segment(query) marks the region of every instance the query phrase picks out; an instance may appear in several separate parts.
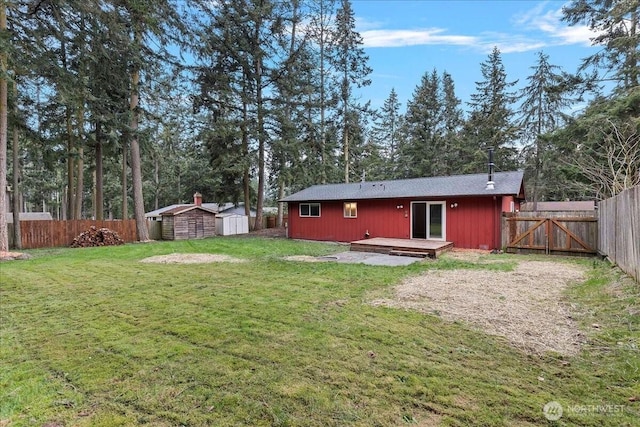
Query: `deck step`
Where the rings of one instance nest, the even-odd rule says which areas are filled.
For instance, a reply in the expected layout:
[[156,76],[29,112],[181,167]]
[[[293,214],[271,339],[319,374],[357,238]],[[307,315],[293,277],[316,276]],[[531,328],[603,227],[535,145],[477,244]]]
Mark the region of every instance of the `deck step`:
[[412,257],[425,258],[430,256],[429,253],[423,252],[414,251],[406,250],[394,249],[389,252],[389,255],[400,256],[407,256]]
[[413,239],[385,238],[374,237],[373,238],[356,241],[351,242],[350,250],[354,251],[369,252],[388,254],[404,256],[427,257],[436,258],[437,256],[453,247],[453,242],[427,240]]

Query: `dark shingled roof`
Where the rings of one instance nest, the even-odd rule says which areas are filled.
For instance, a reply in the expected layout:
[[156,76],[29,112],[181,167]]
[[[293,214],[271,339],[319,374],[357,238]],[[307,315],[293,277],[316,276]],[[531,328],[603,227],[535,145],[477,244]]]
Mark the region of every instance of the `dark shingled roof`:
[[217,212],[213,210],[205,208],[201,206],[193,205],[188,205],[186,206],[178,206],[174,208],[162,212],[161,216],[173,216],[178,215],[191,210],[198,209],[215,215]]
[[515,171],[511,172],[498,172],[494,174],[494,190],[487,190],[487,174],[475,174],[395,180],[341,184],[315,185],[282,199],[285,202],[348,200],[381,199],[398,198],[470,196],[520,195],[523,181],[523,171]]

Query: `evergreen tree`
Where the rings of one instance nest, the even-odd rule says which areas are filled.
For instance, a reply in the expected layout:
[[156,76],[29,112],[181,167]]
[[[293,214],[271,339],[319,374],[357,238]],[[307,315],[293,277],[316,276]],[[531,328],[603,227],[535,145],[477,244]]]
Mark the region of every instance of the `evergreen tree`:
[[8,114],[7,110],[8,106],[7,100],[8,96],[8,86],[7,82],[8,74],[6,42],[5,44],[7,28],[6,5],[4,0],[0,5],[0,32],[3,43],[0,55],[0,252],[7,252],[9,249],[7,219],[7,209],[5,193],[7,178],[7,158]]
[[[318,89],[309,93],[306,106],[308,110],[307,125],[307,144],[315,150],[313,155],[305,157],[306,168],[312,171],[318,169],[320,176],[319,182],[326,184],[334,166],[333,155],[335,148],[327,129],[331,124],[328,119],[330,111],[336,107],[337,98],[335,86],[331,84],[332,65],[330,60],[333,49],[332,45],[333,29],[335,25],[335,6],[336,0],[310,0],[309,5],[309,24],[306,30],[313,45],[317,46],[314,59],[317,63],[316,79],[312,75],[308,81],[309,85]],[[315,162],[319,162],[319,166],[315,166]],[[317,108],[318,114],[314,113]]]
[[400,163],[405,170],[404,177],[408,178],[440,175],[445,171],[441,162],[442,154],[442,105],[440,97],[440,79],[435,69],[430,73],[425,73],[421,80],[421,84],[414,90],[412,99],[408,103],[404,124],[405,126],[406,138],[400,149]]
[[349,116],[348,121],[349,127],[348,131],[351,141],[351,149],[350,154],[351,164],[349,167],[350,173],[354,180],[382,180],[380,151],[379,147],[370,140],[368,133],[367,125],[369,112],[356,109],[348,111]]
[[402,142],[402,137],[403,117],[400,112],[401,103],[400,103],[395,89],[392,89],[388,97],[377,115],[368,144],[367,151],[371,152],[374,158],[376,149],[379,153],[380,165],[380,179],[391,179],[399,177],[399,148]]
[[[138,238],[141,242],[149,240],[148,230],[146,225],[143,186],[141,154],[138,135],[140,120],[140,96],[141,74],[145,71],[143,67],[154,63],[142,59],[151,50],[149,44],[158,41],[163,45],[173,36],[172,32],[181,28],[180,21],[173,4],[169,0],[155,1],[153,5],[139,2],[135,0],[118,0],[126,27],[129,32],[130,42],[128,46],[130,75],[129,112],[130,123],[128,131],[130,152],[134,209]],[[168,52],[160,52],[162,60],[169,57]]]
[[350,114],[352,108],[360,108],[353,98],[353,85],[358,88],[370,85],[371,81],[367,78],[372,70],[367,64],[369,59],[364,52],[362,38],[355,28],[355,17],[350,0],[342,0],[336,15],[336,26],[332,41],[334,46],[332,61],[336,71],[337,83],[340,87],[341,121],[342,147],[344,166],[344,181],[348,183],[350,179],[350,165],[352,160],[349,152],[352,144],[349,131],[352,128],[349,119],[356,116]]
[[640,184],[640,88],[636,87],[610,98],[599,98],[593,101],[586,110],[567,125],[549,137],[554,150],[554,155],[558,164],[553,182],[549,189],[552,199],[560,200],[566,198],[581,200],[603,199],[614,196],[624,190]]
[[[264,201],[266,174],[266,152],[272,136],[266,127],[273,101],[267,94],[274,89],[275,82],[280,78],[281,62],[287,58],[279,41],[286,30],[285,23],[286,4],[267,0],[255,1],[239,0],[221,1],[213,12],[206,1],[201,6],[210,16],[210,32],[201,31],[206,50],[200,53],[205,58],[214,58],[220,68],[230,72],[225,99],[239,99],[243,107],[241,112],[243,149],[247,149],[250,142],[256,147],[257,166],[257,200],[255,229],[262,228],[262,213]],[[206,72],[200,75],[213,82],[209,87],[213,87],[219,76]],[[245,199],[248,210],[248,187],[245,180]],[[224,105],[229,112],[234,108],[230,105]],[[218,96],[214,93],[207,95],[209,99]]]
[[[602,45],[603,49],[587,57],[582,64],[581,71],[593,67],[596,72],[589,80],[616,79],[618,88],[627,89],[640,85],[640,50],[639,5],[638,0],[573,0],[563,8],[563,19],[572,25],[584,23],[597,34],[592,40],[594,45]],[[598,76],[603,71],[612,75]]]
[[[289,2],[290,9],[287,13],[289,32],[283,32],[279,43],[286,54],[286,58],[281,64],[281,69],[277,71],[279,76],[275,83],[277,94],[273,103],[272,115],[275,122],[275,137],[271,146],[271,172],[270,181],[274,191],[274,199],[279,200],[284,198],[286,189],[294,182],[300,180],[310,172],[297,167],[305,149],[300,145],[302,140],[299,136],[305,133],[305,122],[307,115],[304,110],[307,103],[309,93],[316,88],[308,82],[313,81],[313,75],[317,72],[313,54],[309,46],[309,42],[299,30],[299,26],[303,18],[299,0]],[[278,202],[277,226],[282,226],[284,214],[284,203]]]
[[513,122],[513,113],[512,106],[517,98],[515,93],[508,90],[515,85],[518,81],[508,82],[499,49],[495,47],[486,61],[481,64],[482,81],[476,82],[476,92],[471,95],[471,100],[468,104],[471,108],[468,119],[465,124],[464,131],[463,155],[466,165],[462,172],[475,173],[486,170],[487,158],[487,149],[492,146],[495,151],[495,161],[496,170],[501,171],[513,170],[518,167],[517,152],[514,145],[518,134],[518,128]]
[[564,111],[570,106],[571,101],[561,89],[562,77],[560,67],[550,64],[548,55],[538,51],[538,60],[535,66],[531,67],[533,74],[527,78],[528,84],[521,91],[522,104],[520,110],[522,116],[520,120],[521,140],[524,145],[522,153],[525,159],[528,185],[531,190],[527,192],[534,204],[534,211],[541,196],[540,191],[547,186],[547,178],[544,172],[552,166],[547,163],[548,159],[547,154],[550,148],[545,134],[552,133],[564,124],[566,118]]
[[441,160],[443,164],[442,174],[446,175],[457,174],[462,168],[460,162],[461,144],[460,131],[464,122],[463,113],[460,107],[461,102],[455,93],[455,85],[452,76],[445,71],[441,76],[442,88],[441,92],[442,114],[441,120],[442,124],[442,145]]

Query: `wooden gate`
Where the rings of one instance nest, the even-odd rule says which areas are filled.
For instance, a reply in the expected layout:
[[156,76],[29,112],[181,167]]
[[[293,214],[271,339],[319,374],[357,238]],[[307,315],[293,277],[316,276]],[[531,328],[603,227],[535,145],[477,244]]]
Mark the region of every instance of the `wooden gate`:
[[507,238],[506,251],[514,253],[536,253],[570,255],[593,255],[597,253],[597,217],[559,217],[537,216],[516,216],[506,217]]

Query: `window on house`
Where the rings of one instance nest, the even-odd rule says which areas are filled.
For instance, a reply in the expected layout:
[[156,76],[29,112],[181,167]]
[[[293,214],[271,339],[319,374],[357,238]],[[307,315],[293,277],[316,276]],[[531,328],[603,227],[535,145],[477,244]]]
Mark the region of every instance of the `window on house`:
[[320,217],[320,203],[301,203],[299,206],[299,213],[300,217]]
[[344,205],[344,217],[347,218],[356,218],[357,216],[357,203],[355,202],[345,202]]

